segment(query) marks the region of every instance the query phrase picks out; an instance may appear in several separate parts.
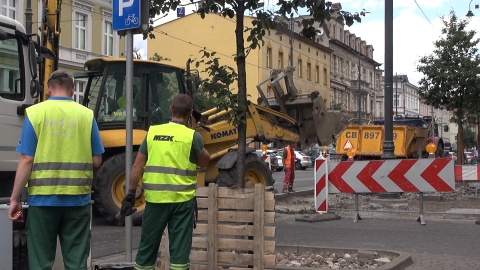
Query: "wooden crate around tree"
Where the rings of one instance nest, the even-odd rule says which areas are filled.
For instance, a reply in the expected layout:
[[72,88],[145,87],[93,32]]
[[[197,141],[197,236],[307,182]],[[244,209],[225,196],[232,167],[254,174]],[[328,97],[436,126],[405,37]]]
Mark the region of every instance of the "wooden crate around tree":
[[[274,269],[276,264],[275,249],[275,229],[274,225],[275,215],[275,202],[273,192],[265,191],[265,186],[258,184],[253,188],[239,189],[220,188],[213,183],[206,187],[197,188],[198,215],[199,214],[197,226],[194,232],[192,248],[190,256],[191,260],[191,270],[233,269]],[[168,237],[163,236],[158,265],[161,270],[169,269],[169,262],[168,245]]]

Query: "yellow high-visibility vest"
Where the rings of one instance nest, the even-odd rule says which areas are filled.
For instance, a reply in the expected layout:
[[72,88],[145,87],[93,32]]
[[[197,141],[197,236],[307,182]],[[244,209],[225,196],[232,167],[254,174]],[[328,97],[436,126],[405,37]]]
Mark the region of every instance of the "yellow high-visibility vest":
[[145,193],[145,198],[148,202],[157,203],[162,203],[183,202],[191,199],[195,196],[196,188],[196,164],[190,161],[190,155],[195,131],[181,124],[173,123],[170,123],[161,125],[151,126],[147,135],[147,139],[148,157],[143,177],[143,186]]
[[26,112],[36,134],[38,141],[34,158],[32,170],[28,184],[28,190],[30,195],[81,195],[90,193],[93,180],[93,163],[91,141],[91,136],[93,120],[93,111],[71,100],[48,100],[26,109]]

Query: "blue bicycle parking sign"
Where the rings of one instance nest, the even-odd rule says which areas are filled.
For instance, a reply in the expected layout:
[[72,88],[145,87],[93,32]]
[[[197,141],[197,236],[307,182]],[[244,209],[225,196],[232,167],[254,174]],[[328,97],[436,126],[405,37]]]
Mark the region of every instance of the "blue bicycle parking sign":
[[113,30],[117,31],[122,30],[134,29],[140,27],[140,19],[141,15],[140,12],[141,0],[113,0],[112,2],[113,8],[112,6],[113,14]]

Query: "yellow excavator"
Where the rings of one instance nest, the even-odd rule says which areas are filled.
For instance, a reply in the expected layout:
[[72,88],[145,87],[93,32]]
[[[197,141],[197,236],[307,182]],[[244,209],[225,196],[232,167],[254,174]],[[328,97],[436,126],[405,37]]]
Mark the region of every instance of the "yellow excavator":
[[[271,76],[257,86],[261,96],[257,104],[248,101],[247,108],[247,142],[275,143],[280,146],[289,141],[299,142],[303,148],[316,143],[323,145],[330,144],[335,136],[341,133],[348,123],[338,111],[328,111],[321,96],[316,92],[299,95],[293,85],[292,75],[293,69],[282,71],[274,70]],[[122,101],[125,91],[126,60],[122,58],[100,58],[86,61],[84,73],[75,74],[75,78],[82,78],[87,80],[83,104],[93,110],[98,124],[102,140],[106,151],[103,157],[103,163],[96,173],[94,184],[93,196],[97,210],[108,220],[115,222],[114,216],[119,210],[121,202],[125,195],[125,174],[126,112]],[[135,153],[145,136],[149,126],[166,123],[170,120],[169,109],[173,95],[184,93],[193,96],[195,90],[186,86],[196,84],[186,80],[193,77],[188,72],[189,68],[181,68],[154,61],[134,59],[133,78],[133,149]],[[200,114],[191,124],[204,138],[206,148],[211,155],[211,161],[206,170],[198,172],[199,186],[214,182],[222,186],[232,187],[236,185],[237,136],[237,128],[223,117],[230,111],[213,108]],[[247,187],[259,182],[268,186],[273,185],[272,173],[264,161],[255,154],[255,149],[247,148],[245,163]],[[133,216],[134,223],[140,223],[145,205],[141,184],[137,190],[136,212]],[[262,88],[268,82],[275,92],[275,97],[266,97]],[[281,87],[280,80],[285,80],[286,90]]]

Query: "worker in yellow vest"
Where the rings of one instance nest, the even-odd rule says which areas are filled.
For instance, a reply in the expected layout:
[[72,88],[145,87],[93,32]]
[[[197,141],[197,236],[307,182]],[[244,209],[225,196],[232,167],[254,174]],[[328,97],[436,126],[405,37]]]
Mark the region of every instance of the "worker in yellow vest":
[[51,270],[55,259],[57,237],[59,238],[64,260],[64,269],[87,269],[87,259],[90,251],[91,187],[93,180],[93,168],[98,167],[101,163],[104,150],[97,125],[91,110],[75,102],[72,98],[74,91],[74,78],[64,71],[59,70],[52,73],[48,81],[48,100],[27,108],[22,133],[16,150],[21,154],[18,164],[14,186],[10,200],[9,218],[15,221],[21,220],[22,206],[20,200],[22,191],[28,180],[28,217],[26,223],[28,256],[30,269],[41,270]]
[[121,216],[128,216],[135,212],[135,197],[137,186],[144,170],[143,179],[143,186],[146,203],[143,219],[141,238],[135,262],[135,269],[154,269],[157,259],[162,234],[167,226],[170,240],[170,269],[184,270],[190,267],[189,258],[192,242],[194,219],[194,210],[196,206],[196,167],[206,167],[210,160],[210,155],[204,147],[204,142],[201,134],[185,126],[193,113],[193,103],[191,98],[183,93],[174,97],[169,110],[172,115],[172,120],[166,124],[151,126],[144,141],[140,147],[132,169],[128,193],[122,203]]

